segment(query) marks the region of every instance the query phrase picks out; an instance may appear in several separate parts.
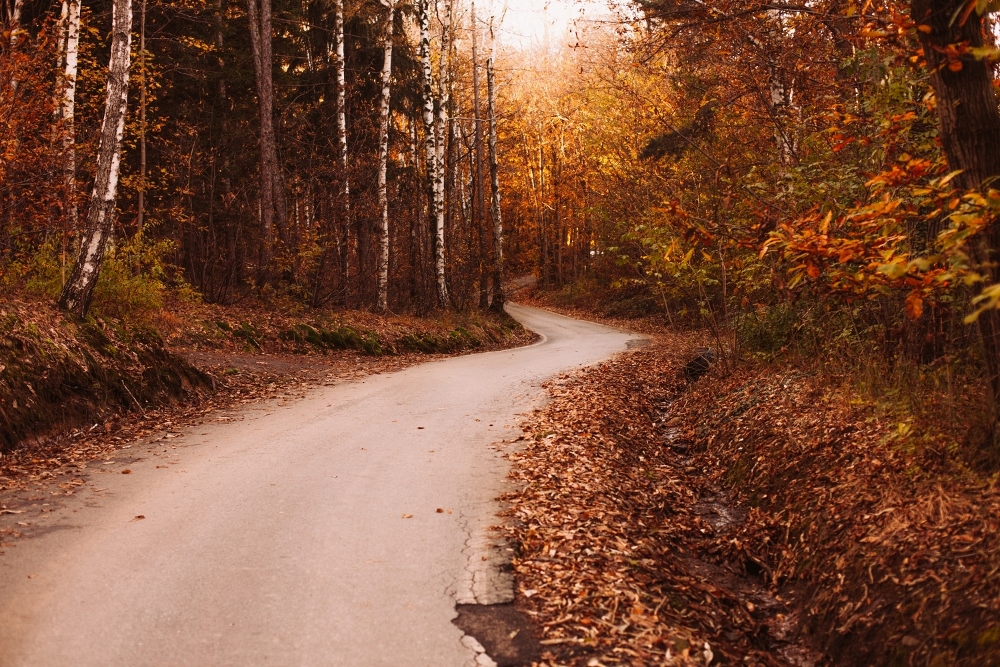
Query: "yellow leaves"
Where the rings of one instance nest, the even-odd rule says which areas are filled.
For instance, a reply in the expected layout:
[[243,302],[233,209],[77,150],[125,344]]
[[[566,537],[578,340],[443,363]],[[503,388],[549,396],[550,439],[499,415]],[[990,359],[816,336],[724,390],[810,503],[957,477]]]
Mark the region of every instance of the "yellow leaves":
[[820,225],[820,233],[824,235],[829,234],[830,225],[833,215],[832,210],[827,212]]
[[209,53],[214,51],[215,49],[214,45],[198,38],[190,36],[178,36],[178,41],[185,46],[201,53]]
[[976,322],[982,313],[987,310],[1000,308],[1000,284],[993,284],[984,288],[980,294],[973,299],[973,304],[979,306],[976,310],[964,318],[965,324],[971,324]]
[[694,248],[691,248],[685,255],[681,263],[685,267],[690,265],[691,260],[693,257],[695,250]]

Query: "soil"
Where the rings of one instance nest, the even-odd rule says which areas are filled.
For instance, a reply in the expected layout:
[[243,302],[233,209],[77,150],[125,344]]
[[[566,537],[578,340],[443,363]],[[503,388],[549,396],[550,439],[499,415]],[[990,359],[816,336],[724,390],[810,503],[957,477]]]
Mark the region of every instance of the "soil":
[[474,637],[486,650],[487,655],[500,667],[527,667],[541,656],[541,646],[538,642],[534,625],[530,616],[517,608],[513,603],[488,605],[466,604],[456,605],[457,618],[452,622],[468,635]]

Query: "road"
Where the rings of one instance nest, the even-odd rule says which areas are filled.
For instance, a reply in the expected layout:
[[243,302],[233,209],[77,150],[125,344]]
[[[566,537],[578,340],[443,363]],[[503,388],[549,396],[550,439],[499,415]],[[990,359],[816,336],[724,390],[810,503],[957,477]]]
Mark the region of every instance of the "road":
[[495,498],[508,489],[506,452],[519,434],[518,416],[545,399],[540,384],[555,374],[598,362],[624,349],[632,334],[513,304],[509,312],[545,339],[529,347],[434,361],[391,374],[313,390],[299,400],[252,405],[232,413],[232,421],[184,429],[181,437],[141,446],[90,474],[89,483],[52,512],[24,514],[34,536],[17,541],[0,559],[0,666],[44,667],[207,665],[305,665],[462,667],[474,663],[476,655],[453,623],[456,602],[494,603],[511,599],[512,583],[500,565],[508,553],[489,530],[500,508]]

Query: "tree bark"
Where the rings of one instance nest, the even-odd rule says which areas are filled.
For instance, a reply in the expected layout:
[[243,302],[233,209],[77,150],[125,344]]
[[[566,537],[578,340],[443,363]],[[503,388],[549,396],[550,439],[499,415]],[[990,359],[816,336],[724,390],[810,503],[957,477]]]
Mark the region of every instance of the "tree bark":
[[[984,45],[984,19],[974,10],[963,21],[960,10],[968,4],[965,0],[912,0],[911,15],[920,28],[918,32],[931,75],[931,81],[935,91],[941,140],[950,169],[963,171],[952,182],[958,189],[973,190],[996,184],[995,179],[1000,176],[1000,112],[992,74],[986,61],[967,55],[948,57],[949,45],[979,47]],[[1000,399],[1000,310],[986,310],[977,320],[982,339],[987,380],[991,396],[994,425],[993,446],[1000,445],[998,422]],[[1000,282],[1000,226],[994,220],[972,243],[972,256],[990,285]]]
[[81,24],[81,0],[67,0],[65,6],[66,12],[65,64],[62,94],[59,108],[61,113],[63,146],[65,157],[63,179],[67,230],[75,230],[78,225],[78,211],[76,201],[76,162],[75,139],[75,96],[77,84],[79,53],[79,43]]
[[453,0],[446,0],[442,29],[441,54],[439,65],[439,104],[436,127],[437,156],[434,189],[435,205],[436,209],[434,245],[437,300],[440,307],[447,307],[449,299],[446,278],[446,190],[447,152],[450,123],[448,116],[448,106],[450,102],[451,70],[451,33],[453,4]]
[[94,186],[88,212],[87,228],[81,241],[79,255],[70,278],[64,286],[59,301],[61,307],[81,317],[85,316],[89,309],[101,267],[107,243],[112,232],[112,224],[120,167],[120,151],[125,125],[129,77],[132,18],[131,0],[115,0],[113,4],[112,39],[106,102],[96,162],[97,167]]
[[502,249],[503,231],[500,204],[497,145],[498,140],[497,133],[495,78],[493,58],[487,60],[486,66],[487,76],[489,165],[491,182],[491,214],[493,226],[493,299],[490,307],[498,312],[503,310],[505,299],[503,288],[503,253]]
[[379,246],[376,275],[376,288],[377,292],[376,309],[380,312],[388,312],[389,229],[387,178],[391,73],[393,44],[393,34],[395,11],[395,4],[387,3],[389,11],[386,23],[383,50],[384,57],[381,75],[381,90],[380,109],[377,194],[380,211]]
[[282,180],[280,176],[274,127],[272,51],[272,25],[271,0],[260,0],[259,13],[257,0],[247,0],[248,14],[260,119],[260,184],[261,234],[260,271],[264,273],[273,253],[274,232],[276,227],[280,237],[284,232],[287,215],[284,201]]
[[139,48],[140,68],[140,167],[136,224],[138,232],[141,234],[144,228],[147,161],[146,130],[147,94],[145,48],[146,0],[141,0],[140,25],[140,44]]
[[350,189],[350,180],[348,168],[348,145],[346,111],[346,84],[344,18],[344,0],[335,0],[334,7],[336,103],[338,152],[341,171],[341,202],[343,238],[345,247],[341,254],[343,281],[347,282],[350,269],[350,242],[352,225],[351,218]]
[[471,2],[470,6],[472,30],[472,67],[474,110],[474,155],[475,159],[474,178],[475,201],[474,206],[476,224],[480,249],[480,283],[479,308],[485,310],[489,305],[489,290],[488,279],[489,275],[485,226],[485,204],[483,174],[483,162],[482,131],[480,113],[481,108],[477,41],[478,28],[476,21],[475,3]]
[[425,147],[429,212],[429,217],[434,226],[435,234],[434,252],[435,256],[436,295],[439,307],[446,307],[448,302],[447,286],[445,281],[444,266],[445,241],[444,234],[444,182],[442,174],[440,155],[438,149],[439,138],[435,120],[435,102],[433,88],[430,48],[429,11],[429,0],[419,0],[417,7],[417,16],[420,32],[420,45],[419,49],[422,77],[421,83],[423,108],[423,122],[425,134]]

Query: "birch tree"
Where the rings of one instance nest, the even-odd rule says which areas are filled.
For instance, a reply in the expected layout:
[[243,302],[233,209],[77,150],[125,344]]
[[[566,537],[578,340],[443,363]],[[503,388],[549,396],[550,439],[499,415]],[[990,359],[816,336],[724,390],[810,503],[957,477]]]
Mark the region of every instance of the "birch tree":
[[505,296],[503,290],[503,261],[502,244],[503,234],[501,214],[497,146],[498,141],[497,132],[496,103],[494,60],[492,54],[486,64],[487,77],[488,139],[489,163],[491,183],[491,197],[490,206],[493,234],[493,272],[492,276],[493,296],[491,308],[497,311],[502,311],[505,303]]
[[435,125],[435,103],[433,89],[430,51],[429,0],[419,0],[417,10],[420,29],[420,56],[422,72],[423,119],[425,134],[425,147],[428,178],[428,195],[430,218],[434,221],[435,241],[436,287],[438,306],[447,307],[448,296],[444,270],[445,257],[444,210],[444,183],[438,146],[438,135]]
[[394,21],[395,15],[395,4],[390,0],[383,0],[383,4],[388,8],[383,45],[383,63],[381,75],[381,87],[378,150],[378,168],[377,189],[378,203],[380,210],[379,245],[376,270],[377,310],[381,312],[388,312],[389,225],[387,179],[390,95]]
[[448,116],[448,108],[450,101],[451,71],[451,35],[453,15],[453,0],[445,0],[445,9],[442,24],[441,51],[438,82],[439,86],[437,119],[435,137],[437,144],[437,169],[434,196],[438,198],[434,242],[436,286],[439,307],[446,307],[449,301],[446,279],[446,213],[445,204],[448,136],[450,124]]
[[341,193],[344,236],[344,247],[342,253],[342,268],[345,280],[347,279],[350,248],[351,213],[350,198],[350,181],[348,169],[348,146],[346,112],[345,38],[344,33],[344,0],[335,0],[334,11],[335,62],[337,134],[339,159],[342,175]]
[[122,137],[124,133],[129,79],[132,18],[131,0],[113,0],[112,40],[105,108],[96,160],[96,175],[88,212],[87,227],[81,240],[79,254],[70,278],[65,284],[59,299],[60,306],[82,318],[89,310],[107,244],[111,235],[120,166]]
[[471,49],[472,63],[473,97],[474,110],[473,119],[474,136],[473,143],[474,162],[473,175],[473,189],[476,197],[473,204],[474,218],[479,239],[480,253],[480,292],[479,307],[484,310],[489,307],[489,295],[486,240],[484,227],[485,223],[485,208],[483,174],[483,161],[482,132],[480,112],[481,106],[477,41],[478,28],[476,18],[475,3],[471,2],[471,13],[472,41]]

